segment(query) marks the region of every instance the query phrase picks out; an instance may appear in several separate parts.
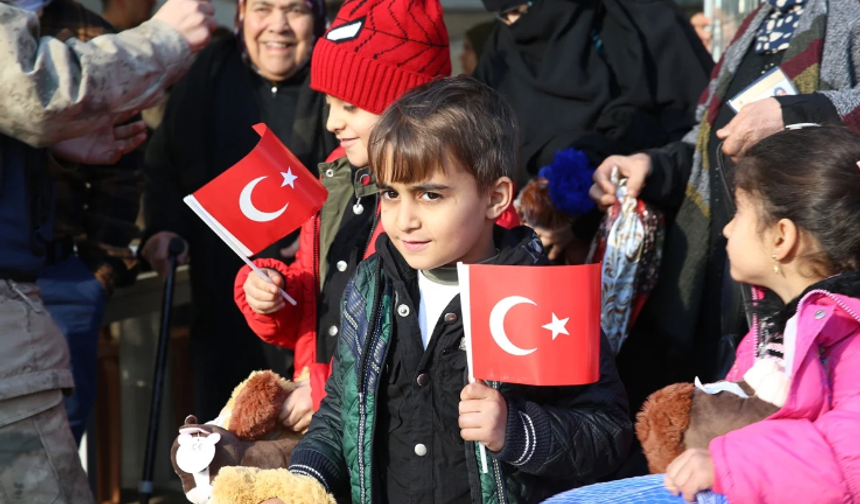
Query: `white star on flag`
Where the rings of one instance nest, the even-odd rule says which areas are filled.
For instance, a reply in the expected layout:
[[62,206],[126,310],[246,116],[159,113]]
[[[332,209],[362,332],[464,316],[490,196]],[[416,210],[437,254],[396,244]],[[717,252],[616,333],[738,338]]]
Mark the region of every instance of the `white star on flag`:
[[281,172],[284,178],[284,180],[281,187],[288,185],[295,190],[294,182],[298,177],[292,174],[291,168],[288,168],[288,172]]
[[552,331],[552,339],[555,340],[559,334],[570,335],[566,328],[569,318],[561,319],[558,318],[555,313],[552,313],[552,323],[542,326],[542,328]]

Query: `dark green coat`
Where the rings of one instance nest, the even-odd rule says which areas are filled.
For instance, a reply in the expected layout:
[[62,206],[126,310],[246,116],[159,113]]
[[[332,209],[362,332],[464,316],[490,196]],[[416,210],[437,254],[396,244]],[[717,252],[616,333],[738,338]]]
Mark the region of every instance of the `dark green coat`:
[[[377,241],[377,254],[363,262],[344,293],[341,335],[334,361],[333,372],[326,385],[327,394],[307,433],[292,454],[290,470],[295,473],[313,476],[344,501],[346,486],[353,504],[379,503],[377,476],[382,469],[374,467],[373,438],[378,411],[377,394],[381,370],[386,360],[390,339],[394,333],[393,319],[395,295],[393,284],[383,269],[383,262],[390,261],[397,252],[385,234]],[[592,483],[616,469],[625,458],[632,434],[624,390],[617,376],[612,358],[604,338],[601,359],[601,380],[596,384],[574,387],[535,387],[494,383],[511,404],[528,404],[530,408],[537,408],[548,421],[543,438],[539,432],[536,443],[549,445],[541,459],[529,465],[529,471],[496,459],[497,454],[491,454],[489,474],[480,474],[478,450],[473,442],[464,444],[470,454],[468,471],[472,482],[474,504],[539,502],[560,491]],[[539,241],[531,230],[504,231],[499,228],[496,235],[500,264],[540,264],[544,262]]]

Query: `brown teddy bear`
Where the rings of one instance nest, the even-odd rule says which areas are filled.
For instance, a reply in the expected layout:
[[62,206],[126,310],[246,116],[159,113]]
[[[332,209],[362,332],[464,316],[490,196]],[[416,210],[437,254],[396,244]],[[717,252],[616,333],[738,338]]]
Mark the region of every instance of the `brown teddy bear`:
[[[669,464],[688,448],[707,448],[712,439],[765,419],[777,411],[784,400],[773,397],[781,395],[781,391],[757,395],[756,390],[745,381],[735,382],[719,382],[715,385],[698,387],[690,382],[670,385],[652,394],[637,415],[636,434],[642,445],[651,473],[655,474],[664,473]],[[728,391],[716,391],[722,388],[734,388],[735,383],[747,397]],[[770,384],[765,384],[770,391]],[[721,384],[731,384],[726,387]]]
[[260,504],[272,499],[278,499],[287,504],[336,504],[335,500],[317,480],[311,477],[293,474],[285,468],[271,469],[263,469],[252,467],[224,467],[213,482],[212,498],[209,504]]
[[217,419],[201,426],[193,415],[188,417],[172,447],[171,458],[174,469],[181,479],[187,498],[195,504],[211,502],[212,482],[222,469],[229,466],[246,466],[265,469],[286,468],[293,449],[301,438],[301,434],[284,428],[279,419],[284,403],[291,392],[295,389],[295,385],[270,371],[253,372],[246,381],[237,386],[227,404]]
[[584,264],[590,248],[589,244],[582,241],[574,235],[572,226],[582,216],[578,215],[569,216],[560,211],[554,204],[550,196],[549,181],[543,178],[537,178],[530,181],[523,189],[514,203],[518,216],[523,224],[535,230],[539,237],[543,238],[548,235],[552,235],[560,242],[552,245],[558,249],[551,257],[552,263],[565,264]]

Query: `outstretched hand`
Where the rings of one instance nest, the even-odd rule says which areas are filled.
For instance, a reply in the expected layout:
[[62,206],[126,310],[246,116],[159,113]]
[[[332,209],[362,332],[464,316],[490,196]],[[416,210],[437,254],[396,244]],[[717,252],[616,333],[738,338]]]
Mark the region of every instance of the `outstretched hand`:
[[84,136],[68,140],[55,144],[51,149],[52,154],[56,157],[69,161],[85,164],[96,165],[110,165],[116,163],[122,155],[129,153],[143,143],[146,138],[145,125],[144,121],[136,121],[131,123],[117,126],[110,126]]
[[217,24],[214,18],[215,9],[210,0],[169,0],[153,15],[152,19],[165,22],[177,31],[188,44],[192,54],[202,49],[210,40],[212,31],[216,28]]

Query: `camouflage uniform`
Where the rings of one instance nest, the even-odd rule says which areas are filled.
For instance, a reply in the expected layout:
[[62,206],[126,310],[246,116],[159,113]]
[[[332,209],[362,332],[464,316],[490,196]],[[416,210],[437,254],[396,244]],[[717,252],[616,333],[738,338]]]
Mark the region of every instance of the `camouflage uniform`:
[[[36,15],[0,2],[0,134],[0,175],[30,170],[26,163],[4,164],[4,148],[12,149],[16,140],[38,148],[112,125],[117,114],[145,107],[160,99],[166,88],[184,74],[190,64],[190,50],[180,34],[161,21],[153,21],[118,35],[107,35],[86,43],[72,39],[64,43],[52,38],[38,38],[38,20]],[[63,335],[46,310],[36,285],[21,279],[37,275],[41,262],[37,256],[26,257],[29,270],[18,271],[16,262],[9,269],[10,237],[0,234],[0,266],[6,267],[0,275],[0,504],[14,503],[41,504],[88,504],[93,501],[62,403],[63,390],[73,386],[68,349]],[[0,188],[7,199],[27,188],[14,185]],[[16,215],[0,215],[0,222],[24,218]]]

